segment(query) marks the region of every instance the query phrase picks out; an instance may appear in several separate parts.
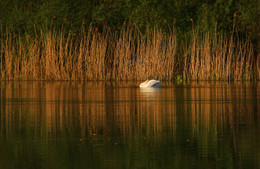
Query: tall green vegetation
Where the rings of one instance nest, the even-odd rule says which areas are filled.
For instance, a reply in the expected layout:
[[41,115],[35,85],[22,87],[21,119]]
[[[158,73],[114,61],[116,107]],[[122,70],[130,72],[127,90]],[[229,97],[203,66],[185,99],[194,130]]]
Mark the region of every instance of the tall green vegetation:
[[[170,79],[178,77],[196,79],[259,79],[260,75],[259,43],[259,5],[257,0],[246,1],[242,0],[214,0],[186,1],[178,0],[133,0],[129,1],[121,0],[87,0],[77,0],[73,1],[67,0],[13,0],[13,1],[0,1],[0,45],[1,79],[142,79],[150,77],[165,79]],[[125,23],[130,23],[127,27]]]
[[[247,1],[243,0],[198,0],[196,1],[184,0],[112,0],[28,0],[14,0],[10,1],[0,1],[0,25],[17,32],[27,32],[34,33],[35,29],[39,30],[44,27],[48,27],[51,24],[64,29],[79,32],[83,21],[86,27],[92,26],[99,27],[106,25],[115,30],[119,30],[124,21],[137,25],[142,32],[149,30],[153,30],[154,26],[167,31],[174,26],[178,30],[179,34],[188,33],[192,31],[192,25],[197,29],[207,31],[214,31],[216,26],[219,31],[230,32],[233,27],[233,16],[236,15],[236,24],[235,29],[238,33],[252,37],[259,36],[259,23],[258,19],[259,15],[259,4],[257,0],[251,0]],[[193,23],[189,22],[192,18]]]

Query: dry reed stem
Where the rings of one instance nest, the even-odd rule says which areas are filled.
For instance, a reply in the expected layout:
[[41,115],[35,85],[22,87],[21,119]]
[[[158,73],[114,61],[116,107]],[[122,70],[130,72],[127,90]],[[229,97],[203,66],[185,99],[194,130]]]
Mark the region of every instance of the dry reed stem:
[[257,79],[260,79],[260,55],[258,52],[256,60],[256,73]]

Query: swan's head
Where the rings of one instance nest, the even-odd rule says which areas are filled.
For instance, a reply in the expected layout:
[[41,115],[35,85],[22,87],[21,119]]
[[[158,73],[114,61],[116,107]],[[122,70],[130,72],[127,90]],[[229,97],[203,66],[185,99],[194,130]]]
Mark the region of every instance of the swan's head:
[[143,83],[145,84],[149,82],[149,79],[148,79]]
[[141,83],[139,87],[144,87],[149,81],[149,80],[148,78],[145,82]]

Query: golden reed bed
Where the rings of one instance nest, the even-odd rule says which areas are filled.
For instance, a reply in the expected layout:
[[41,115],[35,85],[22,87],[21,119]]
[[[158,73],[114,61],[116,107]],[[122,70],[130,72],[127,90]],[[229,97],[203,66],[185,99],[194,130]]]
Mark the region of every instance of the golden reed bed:
[[112,79],[123,80],[144,80],[150,78],[163,80],[180,79],[205,80],[239,80],[260,79],[260,58],[256,56],[253,51],[253,46],[249,40],[242,41],[237,38],[229,37],[217,34],[211,36],[207,33],[198,35],[194,33],[189,40],[176,40],[176,33],[173,31],[167,34],[159,30],[155,30],[145,36],[138,32],[138,29],[128,26],[124,26],[120,33],[111,33],[107,27],[101,34],[96,29],[91,28],[86,32],[83,31],[79,37],[71,34],[65,34],[61,31],[42,32],[32,38],[29,34],[25,37],[18,36],[7,31],[1,35],[0,58],[1,63],[0,72],[0,78],[3,80],[11,80],[15,79],[28,80],[108,80]]

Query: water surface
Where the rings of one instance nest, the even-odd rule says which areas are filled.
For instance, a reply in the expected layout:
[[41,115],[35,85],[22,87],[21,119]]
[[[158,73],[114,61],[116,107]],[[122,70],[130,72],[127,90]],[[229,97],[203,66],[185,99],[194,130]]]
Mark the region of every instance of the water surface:
[[0,81],[0,168],[19,169],[41,168],[56,169],[88,168],[103,169],[117,169],[162,168],[166,169],[205,168],[260,168],[260,84],[255,83],[193,82],[186,84],[178,84],[165,81],[160,89],[141,89],[137,87],[140,82],[51,82],[39,81],[35,82],[27,81]]

